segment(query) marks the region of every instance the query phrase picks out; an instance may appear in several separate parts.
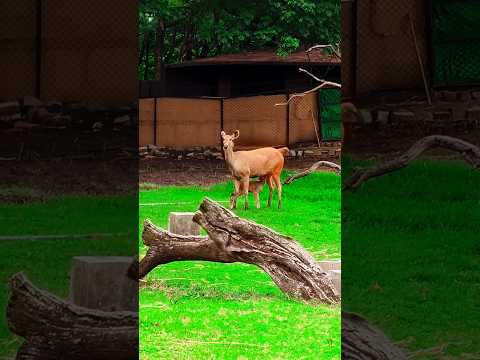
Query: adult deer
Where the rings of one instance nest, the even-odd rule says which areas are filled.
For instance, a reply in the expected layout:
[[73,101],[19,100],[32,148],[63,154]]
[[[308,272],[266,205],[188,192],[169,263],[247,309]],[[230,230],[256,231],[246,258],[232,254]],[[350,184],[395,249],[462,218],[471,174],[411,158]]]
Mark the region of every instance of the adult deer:
[[281,208],[282,198],[282,187],[280,179],[280,175],[284,164],[284,157],[288,152],[288,148],[285,147],[278,149],[271,147],[266,147],[248,151],[233,151],[234,145],[234,141],[239,138],[240,134],[239,130],[235,130],[232,135],[227,135],[223,130],[221,133],[223,148],[227,165],[233,177],[235,190],[230,199],[230,208],[236,208],[237,198],[243,195],[245,196],[245,209],[248,209],[248,201],[249,183],[251,177],[260,177],[264,178],[269,188],[269,195],[267,207],[271,207],[272,198],[274,189],[276,186],[278,194],[278,208]]

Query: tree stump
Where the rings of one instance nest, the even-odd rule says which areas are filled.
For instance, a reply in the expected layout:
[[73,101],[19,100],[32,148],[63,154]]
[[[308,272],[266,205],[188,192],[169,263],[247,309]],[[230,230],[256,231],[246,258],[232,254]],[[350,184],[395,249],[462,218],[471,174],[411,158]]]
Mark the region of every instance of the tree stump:
[[193,222],[194,213],[190,212],[171,212],[169,215],[168,227],[168,231],[175,234],[184,235],[200,235],[200,229],[199,225]]
[[16,360],[128,360],[138,358],[138,313],[125,311],[110,312],[88,309],[71,304],[47,292],[34,287],[23,273],[18,273],[10,279],[10,297],[7,307],[7,322],[11,331],[25,339],[16,356]]
[[128,269],[132,262],[132,258],[128,257],[74,257],[72,267],[69,300],[74,304],[82,307],[106,311],[137,311],[138,307],[138,283],[127,276]]

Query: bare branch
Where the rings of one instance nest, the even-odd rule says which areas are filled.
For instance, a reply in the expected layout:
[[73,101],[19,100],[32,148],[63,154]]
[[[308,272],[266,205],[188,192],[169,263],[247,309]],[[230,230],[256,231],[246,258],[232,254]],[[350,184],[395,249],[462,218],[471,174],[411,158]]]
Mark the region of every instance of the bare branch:
[[423,138],[418,141],[408,150],[400,156],[394,159],[370,168],[357,169],[349,178],[345,180],[343,190],[356,189],[362,184],[368,180],[400,169],[406,166],[412,161],[429,149],[441,147],[460,153],[466,162],[476,169],[480,169],[480,148],[470,143],[460,139],[448,136],[440,135],[432,135]]
[[341,171],[341,166],[332,162],[326,161],[319,161],[315,163],[314,163],[311,167],[297,174],[295,174],[289,177],[285,180],[283,184],[287,185],[291,183],[295,180],[304,177],[308,175],[319,168],[320,167],[327,167],[333,169],[338,173],[342,172]]

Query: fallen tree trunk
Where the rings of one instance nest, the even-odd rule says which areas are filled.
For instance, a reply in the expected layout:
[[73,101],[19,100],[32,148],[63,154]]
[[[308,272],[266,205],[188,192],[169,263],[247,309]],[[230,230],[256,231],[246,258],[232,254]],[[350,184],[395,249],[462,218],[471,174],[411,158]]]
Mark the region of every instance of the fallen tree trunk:
[[23,273],[18,273],[10,279],[10,289],[11,293],[7,308],[7,319],[10,330],[25,339],[16,357],[17,360],[92,359],[133,359],[138,357],[138,313],[122,311],[114,312],[106,312],[84,308],[70,304],[47,292],[34,287]]
[[[143,238],[144,244],[149,247],[147,253],[138,266],[138,277],[142,278],[158,265],[175,261],[190,260],[199,260],[228,263],[237,262],[253,264],[259,267],[268,274],[279,288],[286,294],[293,297],[306,300],[312,300],[330,304],[339,303],[340,297],[327,274],[320,267],[313,257],[293,239],[279,234],[266,227],[237,217],[234,213],[207,198],[202,203],[193,220],[203,227],[207,232],[209,236],[188,236],[176,235],[157,227],[148,220],[144,222]],[[129,274],[134,274],[137,270],[135,264]]]
[[418,157],[424,152],[433,148],[445,148],[460,153],[466,162],[476,169],[480,169],[480,148],[466,141],[448,136],[438,135],[432,135],[424,138],[418,141],[407,151],[402,155],[394,159],[370,168],[356,169],[351,176],[344,181],[343,190],[352,190],[356,189],[365,182],[370,179],[376,177],[398,170],[406,166],[412,161]]
[[337,173],[341,173],[341,166],[335,163],[327,161],[319,161],[315,163],[311,166],[311,167],[301,172],[288,177],[284,182],[285,183],[282,184],[287,185],[300,178],[302,178],[317,170],[320,167],[326,167],[334,169]]
[[342,359],[349,360],[351,359],[356,360],[407,360],[406,354],[401,350],[390,342],[390,341],[381,331],[371,326],[364,318],[352,313],[342,312]]

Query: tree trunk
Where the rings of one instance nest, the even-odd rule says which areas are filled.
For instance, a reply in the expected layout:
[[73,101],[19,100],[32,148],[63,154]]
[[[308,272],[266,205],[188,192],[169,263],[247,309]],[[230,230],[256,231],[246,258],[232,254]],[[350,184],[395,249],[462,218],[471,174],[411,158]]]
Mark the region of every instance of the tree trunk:
[[125,311],[111,312],[106,312],[84,308],[70,304],[47,292],[41,290],[33,286],[23,273],[19,273],[10,278],[10,297],[7,308],[7,320],[10,331],[26,339],[17,354],[16,360],[67,359],[71,360],[82,359],[133,359],[138,357],[138,313]]
[[472,144],[460,139],[441,135],[430,135],[418,141],[407,151],[402,155],[394,159],[367,169],[356,169],[351,176],[344,181],[343,190],[356,189],[366,181],[372,178],[380,176],[400,169],[406,166],[412,161],[418,157],[424,152],[433,148],[445,148],[460,153],[466,162],[476,169],[480,169],[480,148]]
[[341,172],[341,166],[332,162],[324,161],[319,161],[315,163],[311,166],[311,167],[299,173],[293,175],[289,177],[285,180],[283,184],[287,185],[300,178],[304,177],[308,175],[319,168],[320,167],[326,167],[334,169],[337,173]]
[[407,360],[406,354],[401,350],[392,344],[388,338],[380,331],[371,326],[364,318],[352,313],[342,312],[342,359],[347,360]]
[[156,34],[155,58],[156,67],[155,70],[155,79],[161,81],[161,84],[165,82],[165,67],[164,63],[165,39],[165,24],[162,19],[158,19]]
[[241,262],[256,265],[266,272],[283,292],[288,295],[300,299],[317,301],[330,304],[338,303],[340,298],[328,276],[310,254],[293,239],[279,234],[261,225],[239,218],[235,214],[207,198],[202,203],[193,220],[203,227],[207,232],[209,236],[188,236],[176,235],[157,227],[148,220],[144,222],[143,241],[149,248],[146,255],[140,262],[137,269],[134,265],[129,274],[137,274],[140,279],[150,272],[156,266],[174,261],[191,260],[199,260],[228,263]]

